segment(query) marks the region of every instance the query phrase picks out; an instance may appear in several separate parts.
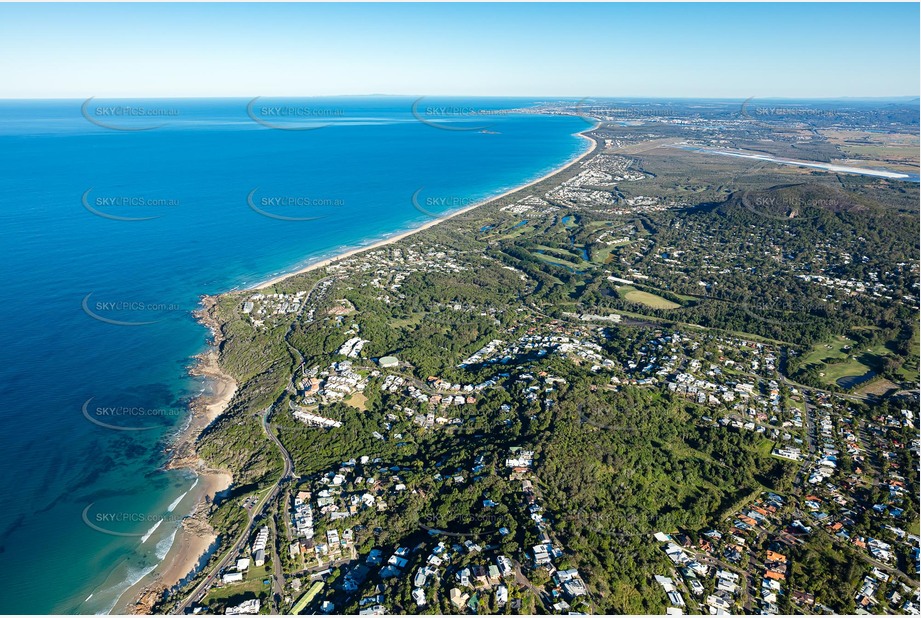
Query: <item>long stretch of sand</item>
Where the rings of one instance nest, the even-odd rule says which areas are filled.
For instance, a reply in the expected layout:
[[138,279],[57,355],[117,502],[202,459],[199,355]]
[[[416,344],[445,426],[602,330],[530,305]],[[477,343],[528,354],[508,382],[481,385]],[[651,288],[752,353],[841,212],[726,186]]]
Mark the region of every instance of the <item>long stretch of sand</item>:
[[[232,476],[224,472],[207,469],[195,452],[195,443],[202,430],[223,413],[235,394],[237,387],[234,379],[221,371],[216,351],[214,347],[200,356],[192,374],[207,377],[213,384],[211,395],[201,397],[193,403],[190,425],[177,442],[170,468],[194,468],[199,476],[194,514],[180,528],[170,549],[156,570],[123,593],[113,611],[117,613],[144,613],[160,594],[183,580],[190,574],[216,539],[214,532],[207,524],[204,511],[207,499],[231,486]],[[321,268],[347,257],[388,245],[469,211],[535,185],[571,167],[596,150],[597,142],[584,134],[597,127],[591,127],[577,134],[589,142],[589,146],[582,154],[560,167],[531,182],[523,184],[500,195],[486,199],[410,230],[367,246],[354,249],[259,284],[251,289],[264,289],[288,278]],[[208,322],[206,310],[203,321],[215,337],[219,336],[216,325]]]
[[254,286],[250,290],[260,290],[268,288],[286,279],[327,266],[340,260],[368,251],[397,242],[412,235],[477,208],[537,184],[557,174],[574,165],[596,150],[597,142],[584,134],[598,127],[597,125],[577,134],[590,143],[589,148],[579,156],[562,166],[533,181],[511,189],[500,195],[488,198],[412,229],[394,236],[383,239],[370,245],[349,250],[345,252],[309,265],[299,270],[284,274]]

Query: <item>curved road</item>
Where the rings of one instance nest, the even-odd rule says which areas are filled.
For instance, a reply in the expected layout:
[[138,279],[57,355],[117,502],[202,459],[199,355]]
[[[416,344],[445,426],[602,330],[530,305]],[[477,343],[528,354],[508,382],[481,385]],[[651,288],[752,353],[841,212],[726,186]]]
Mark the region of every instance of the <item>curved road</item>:
[[[239,553],[252,533],[255,521],[263,516],[269,504],[273,502],[281,489],[281,485],[293,477],[294,465],[289,453],[268,425],[268,417],[274,406],[270,406],[261,413],[261,423],[264,432],[280,451],[284,462],[284,468],[282,474],[262,500],[250,511],[248,524],[241,532],[229,551],[219,560],[185,598],[176,605],[172,613],[185,613],[192,604],[200,601],[205,595],[208,589],[216,580],[221,571],[228,566]],[[285,343],[303,363],[303,356],[288,340],[299,313],[292,322],[283,338]],[[316,281],[306,295],[300,311],[302,311],[321,283],[334,278],[332,275]],[[294,371],[287,386],[285,392],[290,392],[294,387]],[[276,588],[284,583],[275,581]],[[279,401],[285,396],[281,394]]]
[[231,564],[244,546],[252,533],[255,521],[263,516],[268,506],[272,503],[279,493],[281,484],[291,478],[293,473],[293,464],[290,455],[275,435],[271,431],[267,421],[268,416],[272,409],[271,405],[261,413],[261,422],[264,432],[278,447],[282,454],[284,462],[284,469],[282,475],[274,484],[271,489],[255,507],[250,510],[248,524],[240,533],[234,543],[224,556],[216,563],[204,577],[182,601],[177,604],[172,613],[184,614],[192,604],[200,601],[205,595],[208,589],[217,579],[222,570]]

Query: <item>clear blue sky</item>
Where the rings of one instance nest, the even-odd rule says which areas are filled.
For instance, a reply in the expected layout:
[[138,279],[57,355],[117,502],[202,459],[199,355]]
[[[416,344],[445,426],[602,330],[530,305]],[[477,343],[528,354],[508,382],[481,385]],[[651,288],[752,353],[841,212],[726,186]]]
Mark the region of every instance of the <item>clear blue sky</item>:
[[919,95],[919,4],[486,4],[103,4],[0,4],[0,98],[119,96],[214,96],[388,94],[548,96],[783,97],[892,96]]

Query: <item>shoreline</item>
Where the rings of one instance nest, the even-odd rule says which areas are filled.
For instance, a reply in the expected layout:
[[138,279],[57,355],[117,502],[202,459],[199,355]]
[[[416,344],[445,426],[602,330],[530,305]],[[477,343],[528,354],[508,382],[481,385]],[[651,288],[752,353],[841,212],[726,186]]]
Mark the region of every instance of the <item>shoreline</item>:
[[208,552],[217,539],[217,535],[207,520],[207,511],[215,494],[225,490],[231,485],[232,477],[228,473],[196,471],[197,486],[192,490],[195,510],[183,520],[178,529],[167,553],[151,572],[142,577],[119,596],[109,614],[149,614],[165,592],[183,581],[198,565],[201,560]]
[[208,511],[215,495],[232,487],[233,478],[229,472],[210,468],[197,454],[196,443],[202,432],[226,410],[238,388],[236,381],[221,370],[217,350],[220,340],[220,333],[217,323],[209,316],[214,301],[207,297],[202,300],[204,307],[197,314],[198,320],[210,330],[212,337],[205,352],[195,356],[189,371],[189,376],[206,378],[210,391],[192,399],[188,425],[179,432],[172,445],[170,457],[164,470],[188,469],[196,475],[196,486],[190,491],[192,498],[192,510],[179,527],[167,553],[154,569],[120,594],[109,614],[149,614],[165,592],[185,580],[195,569],[217,540],[217,534],[208,522]]
[[596,151],[599,145],[597,141],[585,134],[594,130],[600,125],[597,124],[575,134],[589,142],[587,149],[575,158],[560,167],[556,168],[536,179],[508,190],[499,195],[487,198],[458,210],[432,220],[414,228],[375,242],[370,245],[354,248],[327,258],[323,259],[291,272],[274,277],[266,281],[241,290],[246,291],[264,290],[290,278],[328,266],[340,260],[394,243],[453,218],[540,183],[571,167]]
[[[148,614],[166,591],[183,581],[193,572],[218,537],[208,522],[206,510],[217,493],[232,487],[234,478],[227,471],[209,469],[196,453],[196,443],[201,433],[226,410],[238,387],[236,381],[221,369],[217,349],[221,341],[220,326],[210,313],[216,302],[213,297],[205,296],[202,300],[202,308],[195,312],[199,322],[208,328],[212,335],[208,350],[196,356],[189,375],[207,377],[215,386],[212,393],[196,397],[190,405],[190,423],[177,437],[166,469],[190,469],[198,475],[201,492],[197,494],[191,515],[183,521],[167,554],[154,570],[122,593],[109,613],[132,614]],[[587,142],[587,148],[576,157],[536,179],[408,230],[365,246],[354,248],[247,288],[242,291],[264,290],[290,278],[325,267],[340,260],[394,243],[453,218],[538,184],[573,166],[598,150],[599,142],[585,134],[598,128],[598,123],[575,134]]]

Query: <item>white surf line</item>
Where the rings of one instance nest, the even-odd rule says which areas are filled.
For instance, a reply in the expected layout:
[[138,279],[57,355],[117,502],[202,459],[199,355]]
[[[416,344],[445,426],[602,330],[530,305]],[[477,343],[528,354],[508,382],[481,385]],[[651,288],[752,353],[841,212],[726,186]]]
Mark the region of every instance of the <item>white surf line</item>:
[[175,499],[168,507],[167,512],[170,513],[174,510],[185,497],[189,492],[190,490],[185,492]]
[[197,475],[194,481],[190,488],[179,496],[168,506],[167,511],[168,513],[172,513],[190,491],[196,487],[199,481],[199,477]]
[[162,524],[163,520],[161,518],[153,525],[141,539],[141,544],[144,544],[150,537],[157,528]]

